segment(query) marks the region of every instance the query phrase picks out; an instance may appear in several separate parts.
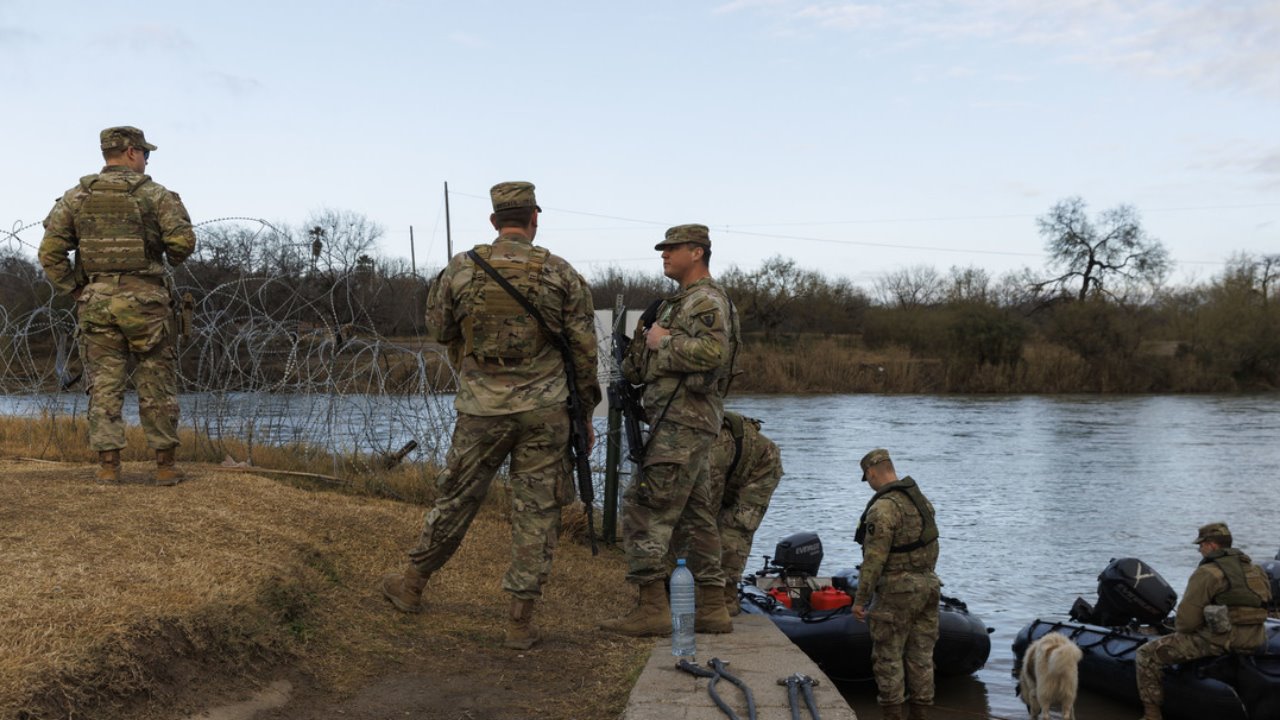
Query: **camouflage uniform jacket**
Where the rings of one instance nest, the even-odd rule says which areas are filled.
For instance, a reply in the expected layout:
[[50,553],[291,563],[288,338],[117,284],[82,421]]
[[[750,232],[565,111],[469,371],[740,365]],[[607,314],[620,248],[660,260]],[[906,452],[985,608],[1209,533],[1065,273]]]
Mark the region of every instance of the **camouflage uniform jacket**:
[[913,479],[908,476],[882,487],[871,500],[862,520],[861,531],[864,535],[863,557],[854,604],[866,606],[873,593],[884,590],[881,586],[894,576],[904,574],[934,576],[940,546],[936,540],[915,549],[904,552],[895,552],[891,548],[904,546],[919,541],[926,528],[926,522],[908,494],[899,490],[915,491],[923,501],[924,510],[931,516],[935,513],[932,504],[920,493]]
[[[99,175],[116,177],[131,184],[141,182],[133,194],[141,201],[148,267],[130,274],[163,278],[166,274],[163,257],[167,256],[171,265],[180,264],[195,250],[196,240],[189,215],[178,194],[167,189],[146,176],[119,165],[107,165]],[[80,268],[74,267],[68,255],[79,247],[80,240],[76,231],[76,215],[90,194],[84,187],[98,175],[86,177],[57,200],[44,222],[45,233],[38,252],[39,260],[48,278],[58,292],[69,293],[91,281]]]
[[643,333],[638,329],[622,368],[625,377],[634,384],[644,384],[643,406],[650,423],[669,422],[716,434],[720,431],[723,415],[723,400],[732,371],[733,356],[740,342],[737,317],[723,288],[709,277],[698,280],[663,302],[658,311],[656,323],[670,331],[656,350],[649,350],[645,345]]
[[[429,337],[447,346],[460,379],[454,406],[458,412],[482,416],[508,415],[564,403],[569,395],[562,356],[550,343],[544,343],[537,355],[522,362],[507,365],[464,354],[463,322],[476,300],[476,265],[464,252],[455,255],[433,284],[428,295],[426,321]],[[553,332],[565,334],[573,357],[579,390],[586,408],[595,408],[601,397],[597,366],[597,346],[593,303],[586,281],[567,261],[551,253],[543,267],[536,290],[528,299],[538,309]],[[493,242],[492,258],[506,252],[523,252],[517,245],[531,246],[531,241],[523,235],[506,233]]]
[[[761,514],[783,473],[779,449],[775,443],[760,432],[760,421],[725,410],[723,427],[712,446],[710,456],[710,475],[713,480],[722,479],[723,491],[721,507],[726,508],[760,509]],[[730,426],[730,416],[736,416],[742,427],[741,453]]]
[[[1214,552],[1204,559],[1191,576],[1175,615],[1175,630],[1180,633],[1203,634],[1216,645],[1245,649],[1258,646],[1264,639],[1262,627],[1267,612],[1265,606],[1270,599],[1270,581],[1264,570],[1252,562],[1249,556],[1234,547]],[[1242,568],[1247,594],[1258,597],[1259,606],[1238,606],[1223,597],[1228,591],[1241,589],[1231,587],[1226,574],[1218,562],[1237,564]],[[1231,632],[1214,635],[1210,632],[1204,619],[1204,607],[1211,604],[1228,604],[1232,628]]]

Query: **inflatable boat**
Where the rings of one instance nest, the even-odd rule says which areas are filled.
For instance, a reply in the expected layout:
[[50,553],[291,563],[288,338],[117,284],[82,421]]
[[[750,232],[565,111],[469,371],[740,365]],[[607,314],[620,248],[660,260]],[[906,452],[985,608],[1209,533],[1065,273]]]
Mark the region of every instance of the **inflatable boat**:
[[[1012,648],[1016,657],[1015,677],[1029,643],[1051,632],[1063,633],[1081,648],[1084,654],[1079,667],[1079,687],[1140,707],[1136,684],[1136,652],[1140,646],[1173,630],[1169,614],[1176,604],[1176,592],[1151,568],[1135,557],[1113,560],[1099,576],[1098,601],[1096,608],[1079,597],[1065,619],[1037,619],[1019,631]],[[1173,666],[1165,672],[1163,715],[1171,720],[1280,720],[1280,619],[1268,619],[1265,624],[1266,644],[1256,655],[1227,655]],[[1280,585],[1280,561],[1260,562],[1271,578],[1274,596]],[[1276,618],[1275,599],[1271,617]]]
[[[765,568],[754,575],[748,575],[740,586],[740,605],[744,613],[766,615],[834,681],[857,681],[872,679],[871,642],[868,625],[854,618],[851,611],[852,599],[858,585],[858,569],[843,570],[831,576],[818,575],[822,554],[821,540],[815,533],[798,533],[778,542],[773,558],[765,558]],[[934,654],[935,675],[939,677],[970,674],[983,667],[990,653],[990,629],[958,599],[943,596],[939,609],[940,631]]]

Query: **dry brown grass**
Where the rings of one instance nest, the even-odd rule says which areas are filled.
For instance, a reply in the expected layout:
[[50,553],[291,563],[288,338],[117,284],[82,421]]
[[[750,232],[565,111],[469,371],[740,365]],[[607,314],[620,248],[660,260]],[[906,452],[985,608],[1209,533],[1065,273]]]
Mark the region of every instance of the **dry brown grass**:
[[[292,445],[285,446],[253,445],[234,439],[213,440],[188,428],[181,428],[179,434],[182,444],[177,453],[178,461],[221,464],[229,457],[236,463],[247,462],[258,468],[309,474],[313,476],[279,474],[271,476],[282,482],[302,487],[321,487],[351,494],[387,497],[418,503],[429,503],[438,468],[430,464],[404,463],[390,470],[382,469],[382,458],[365,455],[335,456],[323,449]],[[45,416],[39,419],[0,417],[0,456],[20,457],[78,463],[96,462],[96,453],[89,449],[87,422],[83,416]],[[126,429],[126,447],[122,452],[123,461],[152,461],[155,453],[148,449],[140,426],[130,424]]]
[[[511,656],[499,647],[507,599],[499,585],[509,557],[509,532],[502,492],[494,492],[456,556],[429,584],[429,612],[415,617],[392,612],[374,588],[380,573],[399,569],[420,528],[423,508],[387,500],[304,490],[263,477],[186,464],[190,480],[174,488],[96,484],[89,465],[0,460],[0,575],[0,717],[74,717],[97,718],[156,717],[190,705],[178,673],[226,679],[263,678],[285,666],[343,697],[392,669],[410,666],[444,682],[462,672],[483,687],[486,672],[517,676],[532,692],[524,715],[550,718],[613,717],[619,713],[652,643],[609,638],[593,626],[627,602],[621,557],[609,551],[594,559],[582,544],[563,538],[537,619],[553,636],[511,667],[495,669],[493,659]],[[21,437],[13,420],[0,424],[0,452],[12,457]],[[148,465],[126,462],[126,477],[144,477]]]

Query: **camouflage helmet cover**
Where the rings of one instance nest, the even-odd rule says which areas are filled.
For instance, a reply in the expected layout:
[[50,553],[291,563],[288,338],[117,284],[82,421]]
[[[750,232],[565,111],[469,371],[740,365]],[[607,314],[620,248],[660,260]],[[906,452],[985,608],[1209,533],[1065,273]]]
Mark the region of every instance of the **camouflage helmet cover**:
[[860,466],[863,472],[861,479],[862,482],[867,482],[867,478],[866,471],[872,466],[890,460],[889,452],[885,449],[881,448],[877,448],[867,453],[860,461]]
[[709,227],[701,224],[685,224],[672,227],[667,230],[663,241],[655,245],[655,250],[661,250],[667,246],[691,243],[710,249]]
[[506,210],[525,208],[532,208],[541,213],[541,209],[537,204],[534,184],[527,182],[513,181],[499,183],[493,186],[490,191],[493,210],[495,213]]
[[1192,544],[1199,544],[1205,541],[1225,539],[1229,542],[1232,538],[1231,532],[1225,522],[1215,522],[1200,526],[1197,537]]
[[125,150],[132,146],[149,151],[156,151],[158,147],[147,142],[141,129],[130,126],[108,127],[100,132],[100,147],[102,151],[113,150]]

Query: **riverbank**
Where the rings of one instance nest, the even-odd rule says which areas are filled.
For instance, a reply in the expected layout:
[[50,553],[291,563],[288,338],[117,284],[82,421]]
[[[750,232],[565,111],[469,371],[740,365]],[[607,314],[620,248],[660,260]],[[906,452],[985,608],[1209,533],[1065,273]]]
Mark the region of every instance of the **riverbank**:
[[[509,499],[497,485],[456,556],[428,586],[428,612],[413,617],[392,611],[375,588],[380,573],[400,568],[421,524],[423,507],[389,500],[302,489],[254,473],[187,463],[188,481],[173,488],[97,484],[91,465],[14,460],[7,448],[0,464],[0,562],[6,576],[0,599],[0,718],[177,718],[247,698],[259,689],[287,687],[287,699],[268,716],[286,719],[315,717],[321,708],[346,707],[348,717],[413,717],[569,718],[618,716],[653,643],[599,634],[594,624],[628,602],[621,556],[605,550],[595,558],[581,542],[564,536],[537,619],[550,638],[523,654],[500,647],[508,599],[499,586],[509,555]],[[125,477],[142,479],[150,468],[144,462],[125,462]]]
[[1113,394],[1266,391],[1277,388],[1255,383],[1239,384],[1231,376],[1208,372],[1177,342],[1145,342],[1127,356],[1090,359],[1061,346],[1045,342],[1028,342],[1017,356],[984,358],[976,356],[916,353],[903,346],[868,348],[860,335],[792,334],[773,338],[747,337],[736,360],[739,371],[731,392],[766,394],[833,394],[856,393],[906,394],[1055,394],[1100,393]]

